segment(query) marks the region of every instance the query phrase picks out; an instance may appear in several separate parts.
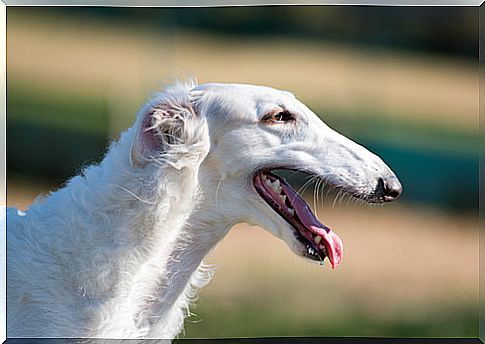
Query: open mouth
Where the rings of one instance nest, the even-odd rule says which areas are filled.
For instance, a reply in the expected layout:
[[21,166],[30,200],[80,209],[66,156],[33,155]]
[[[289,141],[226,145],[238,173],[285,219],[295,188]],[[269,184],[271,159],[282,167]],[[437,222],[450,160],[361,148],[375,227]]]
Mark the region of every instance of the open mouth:
[[343,252],[343,245],[341,240],[331,229],[319,222],[315,216],[311,211],[308,205],[298,193],[282,178],[268,171],[260,171],[255,174],[253,180],[255,188],[260,196],[284,219],[295,229],[295,235],[298,241],[303,244],[306,249],[305,256],[314,260],[323,262],[326,257],[334,270],[342,260]]

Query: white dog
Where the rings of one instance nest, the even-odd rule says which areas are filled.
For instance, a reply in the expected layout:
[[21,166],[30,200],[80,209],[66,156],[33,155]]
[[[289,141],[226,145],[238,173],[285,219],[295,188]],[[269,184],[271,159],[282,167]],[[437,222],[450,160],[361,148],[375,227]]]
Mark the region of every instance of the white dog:
[[352,196],[371,202],[393,201],[401,193],[401,185],[393,173],[380,158],[326,126],[317,116],[290,93],[266,87],[234,84],[175,85],[169,87],[141,110],[134,125],[112,144],[102,163],[85,168],[82,174],[71,179],[65,187],[35,202],[25,214],[12,208],[7,210],[8,248],[8,309],[7,336],[15,337],[175,338],[182,329],[185,317],[198,289],[208,283],[212,272],[202,266],[202,260],[236,223],[244,222],[263,227],[285,242],[298,255],[317,261],[328,259],[335,268],[342,258],[342,242],[336,234],[317,220],[305,202],[284,179],[271,172],[275,169],[300,170],[317,177]]

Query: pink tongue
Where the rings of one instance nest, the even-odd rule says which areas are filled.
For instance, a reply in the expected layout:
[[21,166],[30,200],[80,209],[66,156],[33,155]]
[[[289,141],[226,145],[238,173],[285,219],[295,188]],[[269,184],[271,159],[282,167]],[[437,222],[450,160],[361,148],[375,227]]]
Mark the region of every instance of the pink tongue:
[[328,233],[325,229],[313,226],[309,227],[321,236],[325,246],[327,254],[332,266],[332,269],[335,269],[340,263],[342,259],[343,255],[343,245],[342,241],[336,233],[330,230]]
[[321,223],[310,210],[307,203],[291,188],[286,185],[282,184],[283,189],[301,221],[306,228],[313,233],[321,236],[330,262],[333,269],[335,269],[341,262],[343,255],[343,244],[338,235],[329,228]]

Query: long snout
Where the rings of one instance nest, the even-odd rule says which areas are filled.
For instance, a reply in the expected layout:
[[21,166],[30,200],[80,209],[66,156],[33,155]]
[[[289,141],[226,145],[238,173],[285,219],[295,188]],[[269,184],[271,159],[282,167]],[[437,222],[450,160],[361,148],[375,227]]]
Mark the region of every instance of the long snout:
[[335,186],[344,190],[356,197],[365,199],[370,202],[390,202],[398,198],[402,192],[402,186],[396,175],[381,158],[364,147],[326,126],[325,135],[320,135],[319,140],[319,149],[323,150],[320,156],[320,162],[323,172],[321,176]]

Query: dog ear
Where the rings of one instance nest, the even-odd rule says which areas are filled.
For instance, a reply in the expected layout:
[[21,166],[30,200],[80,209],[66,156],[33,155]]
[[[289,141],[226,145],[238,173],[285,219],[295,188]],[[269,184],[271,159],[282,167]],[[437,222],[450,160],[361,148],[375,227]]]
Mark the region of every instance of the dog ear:
[[140,112],[135,127],[135,132],[131,149],[130,156],[132,166],[137,167],[142,167],[149,161],[162,159],[172,155],[177,148],[189,142],[191,134],[191,123],[196,117],[194,109],[188,98],[184,96],[177,97],[177,96],[165,93],[145,106]]

